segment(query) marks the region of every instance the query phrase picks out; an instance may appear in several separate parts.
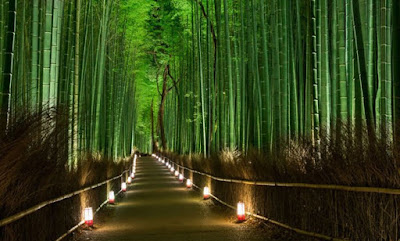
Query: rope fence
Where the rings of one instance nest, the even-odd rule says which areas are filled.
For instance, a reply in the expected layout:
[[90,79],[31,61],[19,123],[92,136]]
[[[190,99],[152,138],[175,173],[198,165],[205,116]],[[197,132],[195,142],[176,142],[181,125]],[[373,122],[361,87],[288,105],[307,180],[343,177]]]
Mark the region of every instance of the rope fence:
[[[181,165],[175,162],[170,159],[165,157],[166,160],[180,168],[212,179],[216,181],[222,182],[243,184],[248,185],[262,186],[275,187],[292,187],[305,188],[316,189],[335,190],[355,192],[388,194],[395,195],[400,195],[400,189],[385,188],[369,187],[356,187],[340,185],[320,184],[296,183],[284,183],[274,182],[254,181],[231,179],[227,179],[213,176],[209,174],[198,171]],[[266,217],[250,212],[246,212],[246,214],[255,218],[274,224],[278,226],[295,232],[304,235],[321,239],[325,240],[340,241],[347,241],[350,239],[332,237],[322,234],[308,231],[293,227],[288,225]],[[235,206],[229,204],[212,194],[210,194],[211,197],[223,205],[232,209],[237,210]],[[193,186],[201,191],[201,188],[193,183]]]
[[240,184],[260,186],[277,187],[293,187],[315,189],[335,190],[355,192],[372,193],[386,194],[393,195],[400,195],[400,189],[391,188],[369,187],[360,187],[340,185],[328,184],[321,184],[299,183],[292,183],[276,182],[260,181],[256,181],[233,179],[227,179],[213,176],[209,174],[198,171],[181,165],[173,161],[168,158],[165,158],[169,161],[181,168],[192,172],[200,175],[208,177],[216,181],[231,183],[236,183]]
[[[83,220],[80,222],[65,233],[62,235],[57,239],[54,241],[60,241],[76,230],[78,228],[86,222]],[[98,210],[99,212],[101,208],[108,203],[108,199],[106,199],[96,210],[94,214],[97,214]],[[119,195],[122,191],[121,189],[116,195]],[[126,172],[126,171],[121,174],[121,176]]]
[[122,177],[125,173],[129,172],[130,168],[121,173],[120,175],[114,177],[107,180],[91,186],[70,193],[47,201],[42,202],[30,208],[13,215],[8,217],[1,220],[0,221],[0,227],[7,225],[20,219],[41,209],[51,204],[53,204],[72,197],[80,194],[89,190],[91,190],[104,185],[114,180]]

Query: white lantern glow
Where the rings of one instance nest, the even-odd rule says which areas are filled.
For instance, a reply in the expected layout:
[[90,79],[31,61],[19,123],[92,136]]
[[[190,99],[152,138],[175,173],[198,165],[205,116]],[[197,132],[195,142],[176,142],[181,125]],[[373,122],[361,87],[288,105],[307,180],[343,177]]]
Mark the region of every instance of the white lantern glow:
[[183,182],[184,178],[183,174],[179,174],[179,181],[182,182]]
[[171,172],[174,172],[175,170],[172,166],[170,169]]
[[110,191],[109,194],[108,201],[111,205],[112,204],[115,202],[115,196],[114,191]]
[[93,211],[91,207],[89,207],[84,209],[84,218],[85,224],[87,224],[89,226],[93,226]]
[[121,190],[124,192],[126,192],[127,188],[127,184],[124,182],[122,182],[121,186]]
[[132,172],[131,174],[131,178],[134,179],[135,177],[135,173]]
[[210,196],[210,191],[209,187],[204,187],[203,193],[203,197],[205,200],[209,198]]
[[186,182],[186,186],[187,188],[191,188],[192,186],[192,181],[189,179],[187,179]]
[[131,184],[132,180],[132,178],[130,177],[128,177],[127,182],[129,184]]
[[245,206],[243,202],[239,202],[237,205],[237,215],[238,221],[245,221]]
[[176,178],[177,177],[179,176],[179,172],[176,170],[174,174]]

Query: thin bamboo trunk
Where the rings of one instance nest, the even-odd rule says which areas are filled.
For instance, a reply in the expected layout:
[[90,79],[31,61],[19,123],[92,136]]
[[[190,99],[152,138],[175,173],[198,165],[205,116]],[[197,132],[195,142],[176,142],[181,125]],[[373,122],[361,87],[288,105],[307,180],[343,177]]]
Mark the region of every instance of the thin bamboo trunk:
[[5,46],[4,65],[4,69],[1,94],[0,130],[7,130],[10,119],[10,114],[11,110],[10,108],[11,94],[11,90],[13,79],[13,71],[15,40],[16,28],[17,6],[17,0],[11,0],[8,4],[9,7],[8,12],[8,17],[6,37]]

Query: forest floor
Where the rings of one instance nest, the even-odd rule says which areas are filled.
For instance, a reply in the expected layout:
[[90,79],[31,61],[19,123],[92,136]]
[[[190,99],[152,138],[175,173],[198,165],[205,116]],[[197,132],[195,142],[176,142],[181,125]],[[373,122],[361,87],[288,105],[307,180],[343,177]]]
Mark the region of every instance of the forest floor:
[[161,164],[149,157],[138,158],[136,177],[122,198],[117,199],[117,205],[109,205],[100,212],[94,219],[95,224],[93,228],[82,228],[74,238],[78,241],[88,240],[99,241],[157,241],[231,241],[248,240],[252,241],[307,240],[304,238],[282,229],[250,219],[243,223],[236,223],[235,212],[219,205],[215,205],[212,200],[204,201],[200,192],[196,190],[189,190],[181,183]]

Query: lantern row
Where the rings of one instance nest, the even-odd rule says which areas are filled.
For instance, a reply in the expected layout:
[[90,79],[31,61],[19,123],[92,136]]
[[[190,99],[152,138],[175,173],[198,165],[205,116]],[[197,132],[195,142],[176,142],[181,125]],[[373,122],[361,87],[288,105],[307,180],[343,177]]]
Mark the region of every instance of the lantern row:
[[[132,169],[130,173],[130,174],[126,180],[126,182],[122,182],[121,184],[121,188],[120,192],[126,192],[128,187],[127,184],[131,184],[132,183],[136,173],[136,162],[138,157],[135,153],[132,165]],[[84,210],[84,221],[87,226],[92,227],[94,223],[93,218],[93,208],[91,207],[86,207]],[[109,204],[115,204],[115,195],[114,191],[110,190],[108,194],[108,199],[107,199]]]
[[[174,164],[171,164],[166,158],[160,157],[156,154],[152,154],[152,157],[157,159],[156,160],[159,162],[165,165],[166,168],[182,183],[183,183],[185,178],[183,173],[179,173],[179,171],[174,169]],[[237,203],[237,219],[240,223],[246,220],[245,204],[241,201]],[[210,188],[206,185],[203,189],[203,199],[206,200],[210,198],[211,196]],[[193,185],[191,179],[187,178],[186,181],[186,188],[191,189]]]

